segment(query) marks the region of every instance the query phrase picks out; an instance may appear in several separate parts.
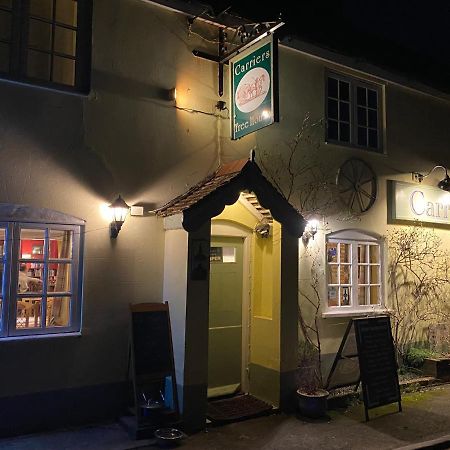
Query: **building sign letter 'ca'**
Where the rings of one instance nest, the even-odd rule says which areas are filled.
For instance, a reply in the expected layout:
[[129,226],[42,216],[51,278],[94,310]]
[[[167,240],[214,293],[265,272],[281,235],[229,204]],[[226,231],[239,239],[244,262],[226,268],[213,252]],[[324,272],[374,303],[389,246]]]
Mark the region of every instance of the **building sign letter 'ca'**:
[[273,36],[269,36],[234,58],[230,60],[231,80],[231,103],[232,107],[231,116],[231,139],[238,139],[273,123],[274,119],[274,93],[276,92],[274,80],[274,49]]

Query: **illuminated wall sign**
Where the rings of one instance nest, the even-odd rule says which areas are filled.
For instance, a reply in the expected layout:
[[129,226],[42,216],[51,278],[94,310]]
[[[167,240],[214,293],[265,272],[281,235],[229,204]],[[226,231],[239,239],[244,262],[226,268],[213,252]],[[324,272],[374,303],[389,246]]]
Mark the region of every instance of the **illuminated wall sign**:
[[276,59],[274,51],[273,35],[262,40],[234,58],[230,60],[231,82],[231,139],[238,139],[246,135],[271,124],[275,121],[274,96],[277,92],[274,76],[274,63]]
[[436,187],[395,181],[391,181],[391,216],[393,220],[419,221],[440,224],[450,225],[450,193],[442,190]]

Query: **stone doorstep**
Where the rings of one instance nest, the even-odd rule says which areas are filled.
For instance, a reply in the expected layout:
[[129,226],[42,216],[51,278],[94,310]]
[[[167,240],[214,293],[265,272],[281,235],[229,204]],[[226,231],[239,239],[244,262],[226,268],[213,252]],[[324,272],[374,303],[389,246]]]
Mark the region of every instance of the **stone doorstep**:
[[[328,408],[330,409],[346,407],[350,401],[355,400],[362,400],[360,395],[360,391],[350,391],[343,393],[334,395],[331,393],[328,399]],[[433,386],[437,385],[446,384],[446,382],[435,378],[427,376],[428,377],[418,377],[413,379],[401,381],[400,383],[400,389],[402,393],[409,387],[413,385],[426,386]]]
[[399,447],[394,450],[418,450],[422,449],[423,450],[427,449],[432,450],[444,450],[449,448],[450,444],[450,435],[446,435],[436,439],[431,440],[418,443],[411,444],[406,446]]

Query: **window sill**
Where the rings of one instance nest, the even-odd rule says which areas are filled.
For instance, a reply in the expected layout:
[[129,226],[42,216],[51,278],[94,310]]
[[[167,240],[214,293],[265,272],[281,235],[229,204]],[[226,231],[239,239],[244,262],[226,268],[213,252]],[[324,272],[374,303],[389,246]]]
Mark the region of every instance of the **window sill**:
[[324,142],[327,147],[342,149],[352,149],[370,153],[370,154],[383,156],[387,156],[386,151],[382,148],[376,149],[369,147],[360,146],[356,144],[349,143],[325,139]]
[[85,98],[89,97],[89,92],[78,91],[71,88],[67,88],[56,86],[47,85],[20,80],[16,80],[0,76],[0,83],[4,83],[11,84],[33,89],[48,91],[56,93],[78,97]]
[[383,308],[378,308],[376,309],[372,309],[368,310],[362,309],[355,309],[342,311],[338,310],[334,311],[334,310],[327,311],[322,313],[322,318],[350,317],[367,317],[390,314],[391,310]]
[[77,337],[81,337],[81,332],[69,332],[68,333],[64,333],[44,334],[38,335],[16,336],[12,336],[8,337],[0,338],[0,342],[6,342],[17,341],[28,340],[26,341],[32,340],[51,339],[58,338]]

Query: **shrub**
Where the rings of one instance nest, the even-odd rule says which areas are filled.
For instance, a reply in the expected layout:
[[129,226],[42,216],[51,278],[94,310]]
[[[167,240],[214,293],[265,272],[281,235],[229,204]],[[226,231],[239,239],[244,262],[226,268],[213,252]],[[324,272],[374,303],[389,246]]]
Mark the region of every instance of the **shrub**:
[[404,357],[404,363],[407,367],[414,368],[421,368],[424,363],[425,359],[432,356],[434,354],[431,350],[424,348],[411,347],[407,351]]

